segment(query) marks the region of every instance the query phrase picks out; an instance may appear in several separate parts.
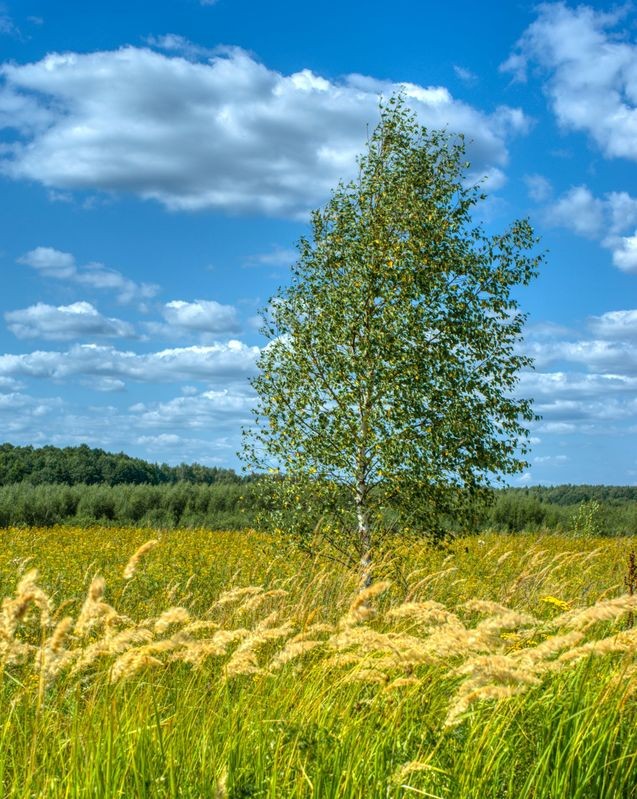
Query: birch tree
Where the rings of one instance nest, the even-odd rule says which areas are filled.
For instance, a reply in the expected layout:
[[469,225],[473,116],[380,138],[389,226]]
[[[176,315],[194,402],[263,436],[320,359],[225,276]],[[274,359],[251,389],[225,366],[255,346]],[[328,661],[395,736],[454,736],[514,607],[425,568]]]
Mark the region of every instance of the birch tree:
[[340,560],[360,562],[364,582],[369,582],[372,548],[389,527],[438,538],[445,534],[445,518],[461,519],[493,483],[524,468],[528,434],[526,424],[534,418],[530,401],[515,394],[520,370],[532,364],[519,347],[525,317],[511,291],[534,277],[543,256],[534,253],[537,242],[527,220],[515,221],[503,234],[489,235],[471,218],[485,197],[479,186],[469,184],[463,137],[421,127],[399,96],[382,107],[380,120],[359,160],[356,180],[338,185],[326,205],[311,215],[311,236],[301,238],[290,284],[271,299],[262,330],[269,342],[260,355],[259,374],[252,382],[257,398],[254,425],[247,433],[244,457],[253,468],[270,469],[272,519],[308,547],[319,530]]

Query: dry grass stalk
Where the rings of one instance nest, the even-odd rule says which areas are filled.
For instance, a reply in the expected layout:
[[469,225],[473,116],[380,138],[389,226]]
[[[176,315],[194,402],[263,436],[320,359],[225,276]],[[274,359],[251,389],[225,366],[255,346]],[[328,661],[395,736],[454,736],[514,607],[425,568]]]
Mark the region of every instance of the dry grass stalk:
[[152,632],[144,627],[133,627],[122,631],[114,635],[107,635],[87,645],[78,647],[73,653],[76,657],[76,661],[71,673],[75,674],[88,668],[100,658],[110,656],[119,655],[138,645],[150,642],[153,637]]
[[214,657],[221,657],[226,655],[229,647],[246,638],[250,633],[247,629],[239,628],[234,630],[218,630],[211,639],[198,640],[192,641],[181,651],[173,654],[172,659],[182,661],[196,667],[201,667],[207,659]]
[[133,650],[121,656],[114,664],[111,674],[111,681],[114,682],[126,681],[130,679],[142,670],[151,667],[164,667],[165,665],[162,660],[149,653],[139,650]]
[[73,633],[79,637],[87,636],[91,631],[99,622],[103,620],[103,616],[111,611],[115,613],[114,609],[109,605],[102,601],[105,589],[105,580],[100,576],[95,576],[92,580],[88,590],[87,595],[76,621]]
[[289,595],[289,592],[284,589],[273,589],[268,591],[263,592],[251,597],[241,604],[237,611],[239,613],[251,613],[258,609],[267,599],[284,597]]
[[584,630],[601,621],[611,621],[637,608],[637,596],[624,595],[615,598],[602,600],[587,608],[571,610],[553,619],[553,626]]
[[405,602],[391,609],[385,614],[385,618],[392,619],[410,619],[420,626],[427,628],[431,626],[447,623],[454,619],[459,621],[457,616],[446,609],[442,603],[431,600],[424,602]]
[[172,607],[162,613],[154,623],[153,627],[155,634],[161,635],[166,633],[171,626],[178,625],[186,625],[190,620],[190,614],[184,607]]
[[213,605],[211,609],[222,607],[228,604],[239,601],[245,597],[260,594],[265,590],[260,586],[248,586],[246,587],[237,587],[226,591],[222,593]]
[[473,704],[480,701],[493,700],[502,700],[507,699],[523,691],[527,687],[522,684],[516,686],[486,685],[475,688],[467,682],[455,696],[455,701],[450,707],[444,725],[446,727],[450,727],[458,723],[464,714],[469,708]]
[[65,649],[64,645],[70,635],[73,625],[73,617],[67,616],[58,623],[49,639],[44,642],[38,657],[40,672],[45,685],[49,685],[54,679],[72,663],[75,658],[75,653]]
[[156,547],[159,542],[159,539],[150,539],[139,547],[129,560],[124,569],[123,574],[123,578],[127,580],[131,579],[133,577],[141,559],[150,551]]
[[309,640],[289,640],[285,645],[272,659],[268,665],[267,670],[272,671],[276,671],[286,664],[325,644],[325,641],[307,639]]
[[369,605],[369,601],[383,593],[392,585],[387,581],[379,581],[360,591],[350,605],[347,613],[339,622],[340,626],[347,627],[371,619],[376,615],[376,611]]

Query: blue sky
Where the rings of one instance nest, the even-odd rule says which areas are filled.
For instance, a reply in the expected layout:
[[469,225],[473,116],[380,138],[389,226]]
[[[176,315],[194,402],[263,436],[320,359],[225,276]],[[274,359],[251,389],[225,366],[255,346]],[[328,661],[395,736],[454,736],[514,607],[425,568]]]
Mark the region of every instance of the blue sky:
[[244,0],[125,0],[100,4],[66,0],[18,0],[0,6],[0,440],[20,444],[92,445],[171,463],[195,461],[236,467],[241,425],[249,424],[252,399],[248,383],[262,341],[257,331],[256,312],[288,277],[296,240],[307,231],[307,211],[322,204],[340,178],[348,178],[377,115],[378,97],[401,89],[424,124],[466,133],[475,178],[485,178],[489,197],[481,217],[489,231],[501,230],[516,217],[529,215],[549,256],[538,280],[518,294],[529,319],[523,349],[535,357],[536,370],[522,375],[520,392],[534,398],[541,421],[533,425],[530,467],[514,483],[637,483],[637,10],[631,5],[503,2],[414,3],[406,2],[255,3]]

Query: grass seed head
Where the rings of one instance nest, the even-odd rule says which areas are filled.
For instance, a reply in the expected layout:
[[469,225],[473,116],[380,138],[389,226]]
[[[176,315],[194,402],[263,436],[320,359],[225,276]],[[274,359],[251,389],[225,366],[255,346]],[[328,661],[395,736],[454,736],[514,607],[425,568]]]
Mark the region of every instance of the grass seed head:
[[124,569],[123,574],[123,578],[127,580],[131,579],[133,577],[141,559],[159,543],[158,539],[150,539],[139,547],[129,560]]

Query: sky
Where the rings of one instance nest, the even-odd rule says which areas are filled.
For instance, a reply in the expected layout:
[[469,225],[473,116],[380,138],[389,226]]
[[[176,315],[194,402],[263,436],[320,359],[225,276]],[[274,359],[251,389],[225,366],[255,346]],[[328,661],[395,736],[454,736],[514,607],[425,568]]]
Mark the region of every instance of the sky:
[[574,483],[637,484],[637,7],[632,4],[457,0],[454,4],[403,0],[302,3],[279,0],[127,0],[93,3],[77,0],[8,0],[0,5],[0,440],[19,445],[93,446],[167,463],[193,462],[237,468],[242,426],[249,425],[254,401],[249,384],[263,340],[258,331],[258,313],[279,287],[287,284],[298,238],[308,233],[308,212],[324,203],[340,179],[348,179],[378,117],[378,100],[400,90],[423,125],[466,134],[472,178],[482,181],[489,196],[478,218],[489,233],[503,230],[516,218],[529,216],[547,254],[539,277],[516,294],[528,318],[522,350],[535,358],[535,369],[521,374],[519,395],[532,398],[540,420],[532,425],[528,470],[510,479],[513,485]]

